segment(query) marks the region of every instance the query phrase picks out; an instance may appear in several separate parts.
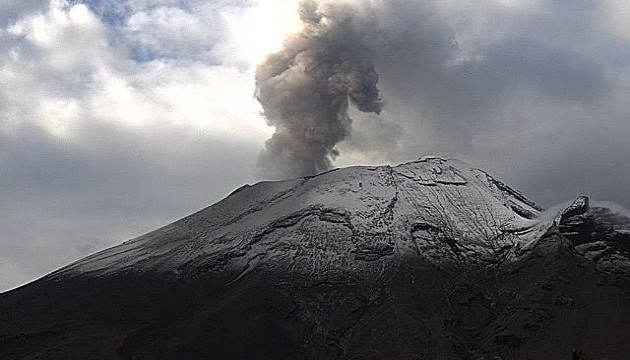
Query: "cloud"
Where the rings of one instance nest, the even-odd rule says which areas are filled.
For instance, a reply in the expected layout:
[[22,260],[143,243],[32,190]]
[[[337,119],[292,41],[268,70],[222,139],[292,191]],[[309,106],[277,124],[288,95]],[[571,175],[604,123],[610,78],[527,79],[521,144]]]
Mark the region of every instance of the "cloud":
[[5,26],[15,21],[23,16],[23,15],[32,13],[32,12],[41,10],[45,9],[48,4],[48,0],[26,0],[16,1],[4,0],[0,2],[0,26]]
[[[243,69],[234,58],[222,62],[208,55],[230,35],[208,36],[209,40],[185,42],[176,34],[191,33],[203,22],[187,8],[143,7],[134,1],[133,12],[120,12],[121,23],[106,20],[88,4],[53,1],[46,7],[24,12],[0,30],[0,200],[0,265],[4,274],[0,281],[0,289],[10,288],[95,251],[151,230],[216,201],[245,182],[252,182],[255,159],[264,139],[270,132],[259,113],[261,107],[254,99],[253,69]],[[162,10],[164,17],[156,16]],[[237,14],[232,8],[230,16]]]
[[4,167],[0,177],[0,197],[3,201],[0,211],[0,244],[3,260],[18,276],[4,280],[0,285],[4,288],[16,285],[24,280],[66,264],[94,251],[117,244],[129,238],[154,229],[216,201],[244,182],[252,180],[250,175],[260,144],[253,144],[242,141],[226,140],[185,127],[165,127],[147,128],[142,131],[123,129],[111,124],[84,124],[75,129],[76,142],[65,142],[50,136],[48,132],[35,126],[25,127],[11,137],[4,137],[0,143],[0,161]]
[[[333,1],[317,1],[318,7],[349,15],[345,22],[350,30],[340,33],[337,42],[361,49],[363,56],[374,62],[385,109],[380,116],[353,112],[352,130],[348,125],[341,144],[335,136],[327,137],[331,151],[328,155],[339,153],[334,165],[340,166],[361,163],[394,163],[410,160],[426,154],[444,154],[464,159],[485,168],[524,190],[546,205],[577,195],[581,191],[604,197],[630,198],[626,193],[615,194],[605,185],[610,179],[630,175],[629,169],[606,159],[619,158],[630,152],[630,146],[624,144],[622,138],[630,129],[626,120],[630,112],[624,99],[628,97],[630,45],[623,37],[611,31],[606,15],[610,15],[610,6],[586,1],[560,5],[553,1],[483,1],[472,4],[453,1],[351,0]],[[302,105],[319,92],[314,88],[303,96],[291,95]],[[288,164],[274,156],[264,164]],[[329,166],[325,162],[320,168],[309,166],[307,172],[318,172]],[[272,146],[280,154],[287,154],[286,147]],[[282,125],[273,120],[279,134],[284,134]],[[300,64],[291,57],[286,57],[292,67]],[[290,51],[295,42],[289,41],[283,51]],[[548,165],[559,170],[549,172]],[[308,118],[303,112],[296,117]]]
[[[203,57],[183,52],[181,58],[168,56],[152,58],[148,61],[137,61],[133,55],[136,50],[136,39],[122,46],[114,46],[107,40],[111,30],[84,4],[70,5],[53,2],[48,12],[28,16],[7,28],[1,35],[2,47],[2,67],[0,91],[4,116],[0,128],[9,133],[13,126],[33,122],[60,136],[72,137],[72,128],[80,122],[98,122],[117,123],[123,126],[159,126],[186,125],[230,136],[244,136],[251,140],[268,131],[258,114],[259,106],[253,98],[254,89],[253,74],[243,71],[233,64],[219,64],[203,61]],[[180,51],[171,48],[182,41],[163,35],[163,40],[152,43],[156,53],[167,54]],[[168,27],[147,26],[165,34],[180,33],[186,29],[179,28],[175,31]],[[203,53],[213,45],[197,46],[196,52]],[[24,92],[32,95],[24,98]]]
[[[438,1],[353,1],[357,16],[372,16],[376,24],[366,36],[374,41],[373,56],[385,107],[379,119],[366,118],[358,112],[351,138],[338,146],[340,154],[337,164],[404,161],[428,154],[442,154],[464,159],[497,175],[525,192],[546,206],[585,193],[595,197],[630,204],[630,193],[622,179],[630,176],[630,168],[622,161],[630,152],[630,144],[625,139],[630,130],[628,105],[630,45],[623,37],[611,32],[603,15],[609,9],[598,3],[579,1],[560,5],[552,1],[517,2],[491,1],[476,2],[474,6],[462,2]],[[379,122],[397,126],[401,130],[385,132],[367,128]]]

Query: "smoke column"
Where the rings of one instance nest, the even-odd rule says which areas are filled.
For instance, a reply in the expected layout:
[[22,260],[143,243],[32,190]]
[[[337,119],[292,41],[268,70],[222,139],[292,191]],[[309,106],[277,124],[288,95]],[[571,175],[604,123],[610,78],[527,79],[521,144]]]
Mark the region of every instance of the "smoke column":
[[352,120],[347,112],[351,104],[363,112],[381,113],[382,105],[377,87],[378,77],[368,51],[361,39],[363,31],[352,17],[352,10],[348,5],[319,2],[314,0],[303,0],[299,6],[299,14],[304,26],[302,32],[287,39],[282,50],[269,56],[257,69],[256,75],[257,91],[256,96],[262,106],[268,124],[275,127],[276,131],[267,141],[259,159],[259,175],[265,178],[278,179],[311,175],[330,169],[334,158],[338,155],[336,145],[348,137],[351,131]]

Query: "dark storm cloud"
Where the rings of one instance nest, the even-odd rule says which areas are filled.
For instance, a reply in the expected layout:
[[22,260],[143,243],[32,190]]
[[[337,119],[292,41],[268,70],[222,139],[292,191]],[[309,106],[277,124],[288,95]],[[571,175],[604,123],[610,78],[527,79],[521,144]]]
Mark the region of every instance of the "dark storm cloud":
[[380,113],[382,106],[377,86],[378,76],[362,38],[366,32],[365,24],[353,21],[352,7],[342,4],[325,4],[310,0],[305,0],[300,3],[299,13],[305,29],[286,41],[281,51],[268,57],[258,68],[256,73],[257,97],[263,107],[265,116],[269,124],[275,127],[275,134],[266,142],[265,149],[260,156],[259,169],[263,177],[276,179],[312,175],[331,168],[333,159],[338,155],[335,146],[349,135],[352,121],[348,112],[350,104],[363,112]]

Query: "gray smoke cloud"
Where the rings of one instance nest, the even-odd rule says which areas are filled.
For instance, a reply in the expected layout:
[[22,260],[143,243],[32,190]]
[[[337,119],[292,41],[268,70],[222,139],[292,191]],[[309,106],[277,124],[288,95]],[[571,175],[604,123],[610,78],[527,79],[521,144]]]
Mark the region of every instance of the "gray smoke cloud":
[[[262,175],[269,178],[305,175],[330,168],[333,158],[336,165],[399,163],[427,155],[455,157],[487,170],[546,206],[587,194],[596,199],[617,201],[628,207],[630,192],[625,184],[630,172],[627,160],[630,149],[627,135],[630,130],[628,97],[630,93],[630,29],[624,21],[611,21],[619,12],[611,3],[586,1],[560,2],[551,0],[519,1],[482,0],[472,3],[450,0],[319,0],[302,3],[302,15],[306,26],[304,32],[289,40],[283,50],[269,59],[259,70],[259,96],[270,124],[277,128],[277,133],[269,141],[259,163]],[[355,67],[367,59],[370,71],[378,71],[378,88],[387,102],[379,116],[347,105],[347,96],[334,108],[335,101],[324,102],[322,94],[334,99],[324,77],[318,78],[300,69],[326,68],[342,63],[341,54],[350,54]],[[307,137],[316,131],[320,137],[315,141]]]
[[341,3],[336,4],[305,0],[299,4],[299,14],[304,26],[303,31],[287,39],[282,50],[270,56],[257,69],[256,77],[257,87],[257,97],[263,108],[268,124],[275,127],[275,134],[267,141],[259,159],[259,175],[265,178],[277,179],[312,175],[331,168],[333,159],[339,154],[335,146],[349,136],[352,122],[348,107],[352,105],[362,112],[379,114],[383,107],[377,86],[378,78],[373,61],[363,38],[366,33],[366,21],[357,22],[349,5]]

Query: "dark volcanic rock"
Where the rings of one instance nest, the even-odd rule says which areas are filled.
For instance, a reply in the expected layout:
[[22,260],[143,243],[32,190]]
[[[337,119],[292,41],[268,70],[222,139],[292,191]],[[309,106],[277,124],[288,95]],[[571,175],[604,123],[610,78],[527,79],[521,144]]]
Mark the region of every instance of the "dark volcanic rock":
[[570,359],[573,353],[587,359],[626,359],[630,351],[630,219],[608,209],[590,206],[584,196],[554,217],[541,216],[541,209],[518,192],[481,171],[452,160],[429,158],[396,167],[347,168],[308,178],[243,187],[219,203],[161,229],[93,255],[23,287],[0,295],[0,359],[457,359]]

